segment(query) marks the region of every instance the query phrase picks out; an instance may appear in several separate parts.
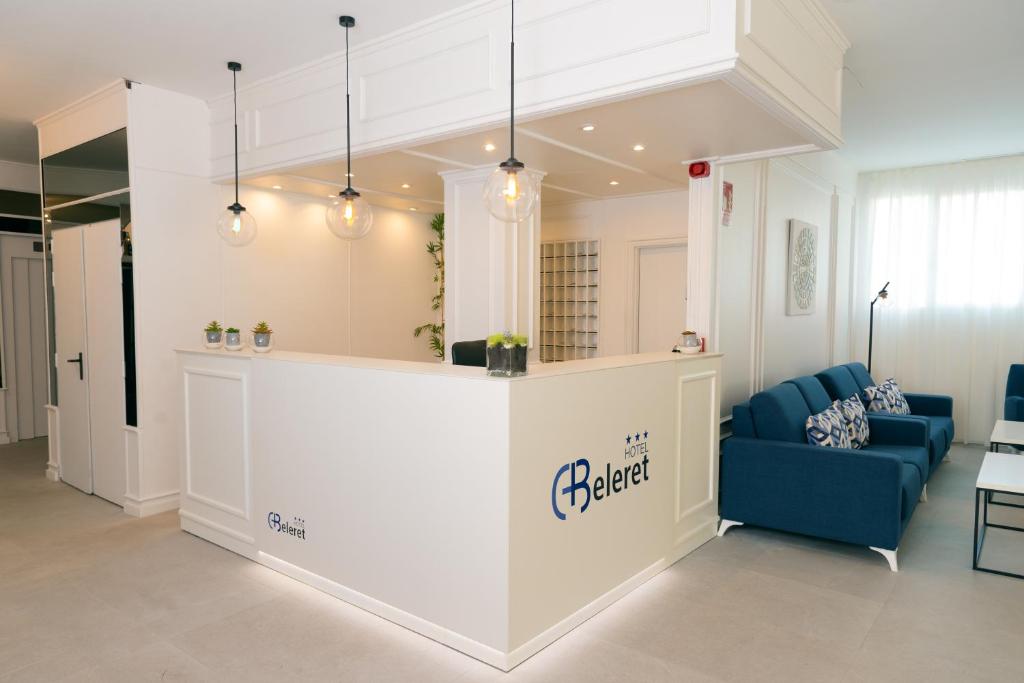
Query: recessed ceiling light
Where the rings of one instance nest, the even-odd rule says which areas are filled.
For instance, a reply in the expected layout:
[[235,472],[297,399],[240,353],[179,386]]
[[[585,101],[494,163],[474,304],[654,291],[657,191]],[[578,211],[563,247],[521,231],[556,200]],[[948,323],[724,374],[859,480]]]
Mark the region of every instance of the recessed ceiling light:
[[277,190],[281,190],[283,186],[279,185],[274,185],[273,184],[272,189]]
[[581,127],[582,132],[591,132],[595,130],[595,125],[591,124],[586,124]]
[[403,183],[401,186],[402,189],[410,189],[411,185],[407,183]]
[[491,152],[495,151],[496,147],[493,143],[486,143],[483,147],[485,151],[490,152]]
[[336,195],[330,194],[326,196],[328,197],[326,198],[330,199],[334,199]]
[[619,185],[619,181],[615,180],[611,180],[608,185],[615,186]]
[[644,151],[645,147],[643,144],[637,144],[633,146],[633,151]]
[[414,212],[418,211],[417,207],[409,207],[409,211]]

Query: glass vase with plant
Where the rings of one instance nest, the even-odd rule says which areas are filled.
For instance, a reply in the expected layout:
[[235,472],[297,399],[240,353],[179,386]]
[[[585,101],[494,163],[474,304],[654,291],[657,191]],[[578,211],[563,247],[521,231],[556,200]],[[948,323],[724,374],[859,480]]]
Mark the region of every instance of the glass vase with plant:
[[487,375],[509,377],[525,375],[527,371],[527,358],[528,338],[524,335],[514,334],[507,332],[490,335],[486,340],[487,350]]

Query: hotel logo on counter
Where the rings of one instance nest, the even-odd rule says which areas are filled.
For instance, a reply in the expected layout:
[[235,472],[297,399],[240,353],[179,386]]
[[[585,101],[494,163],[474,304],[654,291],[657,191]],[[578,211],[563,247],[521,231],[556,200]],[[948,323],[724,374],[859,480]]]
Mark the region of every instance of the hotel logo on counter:
[[591,482],[591,463],[587,458],[581,458],[561,466],[554,476],[551,491],[551,506],[556,519],[565,520],[568,509],[578,509],[581,514],[586,512],[592,502],[599,502],[610,496],[638,486],[649,479],[648,431],[625,435],[624,465],[613,467],[611,462],[606,463],[603,474],[596,475]]
[[267,516],[268,525],[273,531],[291,536],[299,540],[306,540],[305,520],[298,517],[293,517],[291,521],[283,520],[281,515],[276,512],[270,512]]

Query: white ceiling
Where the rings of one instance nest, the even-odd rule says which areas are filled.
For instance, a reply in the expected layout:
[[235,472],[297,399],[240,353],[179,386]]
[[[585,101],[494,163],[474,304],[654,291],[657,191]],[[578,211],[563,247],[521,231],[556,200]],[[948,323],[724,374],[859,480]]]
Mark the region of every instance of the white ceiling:
[[1017,0],[821,0],[853,44],[845,58],[843,117],[844,156],[861,171],[912,166],[1024,152],[1024,2]]
[[[594,198],[628,196],[688,187],[687,161],[801,145],[804,141],[727,83],[714,81],[517,124],[516,157],[534,169],[544,171],[543,198],[547,204]],[[401,150],[353,160],[353,185],[373,203],[399,209],[438,212],[443,208],[443,181],[438,174],[443,171],[495,166],[509,156],[507,126]],[[243,181],[248,184],[303,193],[326,199],[344,185],[345,161],[338,161]],[[587,123],[596,127],[591,133],[580,129]],[[490,152],[484,148],[489,142],[496,147]],[[642,151],[632,149],[640,143]]]
[[80,0],[0,0],[0,159],[32,163],[37,160],[36,134],[31,122],[121,77],[207,99],[231,90],[226,62],[233,59],[243,64],[240,82],[266,77],[343,49],[344,31],[338,24],[339,14],[352,14],[358,21],[350,36],[353,46],[465,4],[468,0],[175,0],[103,0],[97,3]]

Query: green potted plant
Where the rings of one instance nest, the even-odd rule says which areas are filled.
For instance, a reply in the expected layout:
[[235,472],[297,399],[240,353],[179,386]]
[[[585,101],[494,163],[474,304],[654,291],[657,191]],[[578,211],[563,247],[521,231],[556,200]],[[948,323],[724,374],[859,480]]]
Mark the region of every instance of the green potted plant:
[[254,350],[258,352],[265,352],[270,350],[271,346],[271,336],[273,332],[269,325],[266,321],[260,321],[252,328]]
[[223,340],[223,330],[218,321],[213,320],[204,328],[205,336],[205,346],[208,348],[220,348]]
[[229,350],[239,350],[242,348],[242,344],[240,336],[240,329],[236,327],[228,327],[225,331],[225,348]]
[[444,230],[444,213],[435,215],[431,222],[430,227],[438,239],[427,242],[426,249],[433,261],[435,272],[433,279],[437,286],[436,292],[432,299],[431,310],[439,312],[439,321],[429,322],[414,328],[413,333],[418,339],[425,331],[429,333],[429,345],[435,357],[444,360],[445,356],[445,345],[444,332],[445,328],[444,313],[445,279],[444,248],[445,241]]
[[505,333],[492,334],[487,339],[487,375],[509,377],[525,375],[527,371],[527,354],[528,338],[523,335],[516,335],[506,331]]

